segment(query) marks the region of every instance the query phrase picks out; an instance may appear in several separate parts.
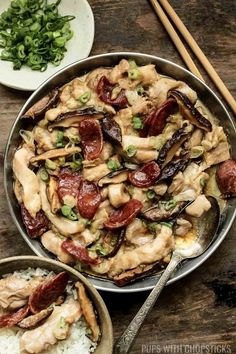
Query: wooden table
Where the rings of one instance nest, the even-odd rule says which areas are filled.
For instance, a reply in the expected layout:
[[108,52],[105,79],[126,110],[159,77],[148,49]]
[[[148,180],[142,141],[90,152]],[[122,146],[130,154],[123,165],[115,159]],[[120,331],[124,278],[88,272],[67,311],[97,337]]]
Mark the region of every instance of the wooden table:
[[[134,347],[131,353],[236,353],[236,258],[235,223],[224,242],[209,260],[198,269],[182,280],[166,288],[163,292],[151,315],[145,323]],[[154,54],[184,65],[159,21],[153,12],[148,0],[89,0],[94,12],[96,24],[96,33],[92,54],[124,50]],[[191,0],[185,1],[171,0],[172,4],[218,72],[234,96],[236,96],[236,4],[235,0]],[[1,125],[0,130],[0,161],[1,165],[0,178],[1,187],[0,192],[0,258],[33,253],[19,235],[9,214],[3,188],[3,158],[4,148],[9,131],[18,111],[30,94],[20,92],[0,86]],[[124,330],[146,297],[146,293],[122,295],[103,293],[104,298],[110,311],[114,326],[115,339]],[[208,351],[204,351],[204,345],[211,345]],[[205,75],[207,83],[213,86]],[[164,345],[173,345],[166,349]],[[185,344],[196,347],[184,347]]]

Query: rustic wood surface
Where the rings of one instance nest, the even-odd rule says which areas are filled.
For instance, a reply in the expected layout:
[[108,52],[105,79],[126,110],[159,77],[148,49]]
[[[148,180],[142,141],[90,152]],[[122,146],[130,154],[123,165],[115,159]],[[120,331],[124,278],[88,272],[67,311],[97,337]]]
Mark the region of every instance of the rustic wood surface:
[[[144,325],[132,352],[137,354],[142,353],[236,353],[236,258],[235,223],[224,242],[209,260],[187,277],[165,289],[148,319]],[[135,51],[154,54],[184,65],[147,0],[89,0],[94,12],[96,24],[96,33],[92,54],[123,50],[128,51]],[[194,0],[184,1],[172,0],[171,3],[227,85],[235,98],[236,95],[236,0]],[[28,254],[33,253],[19,235],[9,214],[3,188],[3,160],[4,148],[10,128],[20,108],[28,97],[28,93],[20,92],[0,86],[1,123],[0,130],[0,162],[1,166],[0,175],[0,257]],[[110,311],[113,322],[115,338],[124,330],[146,297],[146,293],[122,295],[103,293],[104,298]],[[184,347],[184,345],[195,345],[195,348]],[[164,345],[173,345],[172,348],[165,348]],[[207,83],[214,88],[205,75]],[[205,349],[206,345],[212,346]]]

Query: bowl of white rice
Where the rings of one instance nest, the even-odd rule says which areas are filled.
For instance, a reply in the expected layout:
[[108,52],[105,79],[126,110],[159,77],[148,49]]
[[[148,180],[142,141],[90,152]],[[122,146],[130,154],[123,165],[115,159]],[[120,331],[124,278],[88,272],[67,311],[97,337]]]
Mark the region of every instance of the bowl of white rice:
[[[111,320],[107,308],[100,295],[89,281],[77,271],[66,265],[58,262],[41,257],[31,256],[18,256],[0,260],[0,354],[34,354],[38,353],[49,354],[88,354],[92,353],[99,354],[112,354],[113,340],[113,333]],[[49,295],[48,287],[43,285],[64,273],[66,273],[67,279],[66,286],[63,292],[63,296],[58,297],[56,301],[50,304],[49,312],[52,311],[48,316],[36,325],[32,325],[39,312],[43,314],[44,310],[33,312],[31,306],[39,306],[40,302],[32,294],[37,292],[36,289],[44,289],[46,301]],[[61,306],[67,307],[68,317],[72,318],[72,312],[69,306],[73,303],[78,305],[81,310],[81,315],[76,317],[76,320],[66,323],[66,336],[64,336],[60,330],[64,328],[61,324],[65,317],[60,317],[60,327],[57,323],[57,335],[55,335],[55,327],[52,332],[53,315],[56,316],[56,312],[61,309]],[[18,311],[24,310],[28,306],[29,310],[24,319],[15,325],[9,325],[10,321],[7,317],[10,313],[10,317]],[[26,298],[26,287],[39,279],[41,283],[33,288],[30,294]],[[50,344],[51,339],[50,335],[50,329],[53,335],[54,344]],[[97,328],[96,340],[94,336],[93,337],[95,324]],[[24,285],[20,291],[18,283]],[[79,296],[83,293],[85,297],[84,300]],[[32,318],[31,327],[27,326]],[[22,292],[25,295],[21,298]],[[48,335],[49,339],[45,339]]]

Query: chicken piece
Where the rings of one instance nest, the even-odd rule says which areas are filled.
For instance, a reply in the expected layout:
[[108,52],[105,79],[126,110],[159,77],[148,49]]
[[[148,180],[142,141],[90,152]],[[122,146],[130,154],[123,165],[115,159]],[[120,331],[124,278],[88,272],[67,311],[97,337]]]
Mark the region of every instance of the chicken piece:
[[118,111],[114,117],[114,119],[118,124],[120,127],[122,135],[128,135],[134,133],[134,130],[132,124],[133,113],[131,107],[127,107],[129,108],[125,108]]
[[38,148],[39,148],[44,151],[46,151],[51,150],[55,148],[56,138],[57,140],[57,135],[58,131],[56,130],[52,130],[54,131],[50,132],[46,129],[44,129],[41,127],[37,125],[36,125],[33,130],[33,135],[34,139],[37,143]]
[[108,218],[109,213],[111,212],[112,208],[110,204],[108,199],[105,199],[100,205],[93,219],[93,221],[90,230],[95,233],[98,230],[103,229],[104,225],[104,223]]
[[180,236],[185,236],[192,227],[192,224],[187,220],[183,218],[177,218],[176,223],[175,235]]
[[106,161],[113,155],[113,148],[111,144],[107,142],[104,142],[102,152],[101,150],[100,156],[99,156],[101,160],[105,162]]
[[47,196],[51,206],[51,210],[54,214],[60,209],[61,205],[61,203],[60,203],[57,191],[58,185],[57,180],[55,177],[51,176],[50,175],[50,179],[47,188]]
[[76,289],[77,287],[78,297],[81,306],[82,312],[92,332],[92,341],[97,342],[99,338],[101,333],[97,321],[95,312],[93,306],[92,302],[89,299],[87,295],[84,286],[80,283],[78,281],[75,285]]
[[42,209],[47,217],[55,227],[58,231],[58,232],[64,236],[70,236],[74,234],[82,232],[85,228],[85,224],[81,219],[76,221],[73,221],[61,216],[54,215],[51,211],[51,207],[46,194],[46,188],[47,188],[46,184],[42,181],[40,177],[39,176],[40,195],[42,203]]
[[13,165],[13,171],[17,179],[20,183],[22,187],[23,191],[22,199],[25,207],[32,217],[35,218],[36,214],[41,208],[41,202],[39,194],[39,185],[37,177],[33,171],[28,168],[29,163],[30,159],[34,156],[33,152],[27,148],[23,146],[23,147],[16,151],[14,155],[13,160],[12,167]]
[[73,257],[71,256],[60,247],[65,239],[60,237],[56,235],[56,233],[51,230],[50,230],[46,232],[41,236],[41,241],[44,247],[50,252],[57,256],[58,260],[66,264],[73,264],[74,262]]
[[43,277],[36,277],[29,281],[26,280],[15,275],[12,275],[0,280],[0,306],[4,309],[10,310],[14,310],[23,307],[28,301],[28,297],[37,286],[43,281]]
[[220,142],[227,142],[227,140],[226,136],[222,127],[218,126],[213,126],[213,127],[212,131],[206,133],[201,143],[205,150],[205,151],[209,151],[218,146]]
[[125,252],[121,249],[112,260],[110,265],[110,269],[108,274],[112,277],[121,273],[126,270],[135,268],[142,264],[150,264],[160,260],[167,256],[174,248],[174,239],[172,235],[172,229],[168,227],[163,225],[161,228],[160,232],[155,239],[151,242],[146,243],[132,250],[129,250]]
[[160,183],[153,187],[153,189],[157,195],[163,196],[167,191],[168,187],[168,185],[164,183]]
[[[83,174],[84,179],[85,179],[88,181],[94,181],[99,180],[111,172],[112,171],[108,168],[107,163],[103,163],[99,165],[94,167],[88,168],[84,168],[82,172]],[[118,155],[114,155],[109,159],[113,161],[115,161],[119,166],[120,162],[119,157]]]
[[109,78],[110,82],[114,84],[118,83],[121,78],[122,78],[125,73],[127,73],[130,67],[130,66],[129,62],[125,59],[122,59],[118,64],[113,67],[109,74]]
[[141,73],[142,77],[141,82],[144,86],[150,85],[159,80],[160,78],[159,74],[156,72],[155,65],[153,64],[149,64],[144,66],[138,67],[138,69]]
[[152,241],[154,236],[149,232],[147,228],[142,221],[142,220],[136,218],[127,226],[125,236],[127,241],[128,241],[132,244],[137,245],[135,246],[140,246]]
[[196,92],[191,89],[187,84],[181,81],[177,81],[166,77],[163,77],[157,81],[155,81],[149,89],[149,96],[158,107],[166,101],[168,96],[168,92],[173,89],[177,89],[188,97],[193,104],[196,102],[197,98]]
[[203,136],[203,132],[202,130],[197,128],[197,129],[194,130],[189,140],[188,145],[190,149],[196,146],[201,145],[202,140]]
[[14,192],[14,193],[19,204],[21,204],[23,201],[23,189],[19,181],[16,179],[14,182],[13,186]]
[[129,195],[126,191],[125,189],[125,185],[123,183],[120,183],[116,184],[110,184],[108,187],[108,195],[111,205],[117,208],[126,203],[130,200],[130,196]]
[[101,67],[96,69],[95,69],[91,71],[86,75],[86,79],[85,80],[87,84],[88,87],[94,91],[96,91],[98,83],[101,77],[104,76],[108,77],[111,70],[111,69]]
[[211,207],[211,204],[205,195],[199,195],[194,202],[189,205],[185,210],[185,211],[187,214],[198,218],[202,216],[204,212],[208,211]]
[[183,172],[178,172],[176,176],[175,175],[171,184],[168,189],[168,193],[174,194],[176,201],[183,201],[194,200],[197,196],[201,194],[203,186],[202,181],[206,181],[209,177],[209,175],[203,171],[203,166],[200,166],[195,163],[191,163]]
[[61,305],[55,307],[52,313],[44,323],[36,328],[25,332],[20,339],[20,349],[21,353],[26,353],[35,354],[40,353],[50,348],[51,346],[56,344],[60,340],[65,339],[69,336],[70,325],[76,322],[80,319],[81,315],[81,308],[79,302],[72,299],[68,303],[64,303]]
[[55,120],[59,115],[60,114],[65,112],[65,110],[63,110],[61,105],[58,105],[58,107],[49,109],[45,114],[45,119],[50,122]]
[[157,159],[158,155],[158,154],[157,150],[150,150],[138,149],[135,155],[135,160],[138,162],[143,163],[147,163]]
[[230,159],[229,146],[227,142],[228,141],[225,141],[221,142],[213,149],[209,151],[204,154],[204,161],[207,167],[218,164],[225,161],[226,160]]

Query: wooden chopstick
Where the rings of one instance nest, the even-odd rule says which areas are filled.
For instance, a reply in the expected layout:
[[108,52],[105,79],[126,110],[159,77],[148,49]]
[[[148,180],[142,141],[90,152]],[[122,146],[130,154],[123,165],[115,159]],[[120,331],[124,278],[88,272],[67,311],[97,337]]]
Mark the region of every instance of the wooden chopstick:
[[192,59],[178,35],[165,13],[159,4],[156,0],[150,0],[154,9],[161,21],[163,25],[166,29],[168,33],[178,50],[182,58],[189,70],[203,81],[204,81],[202,76],[199,71]]
[[[184,24],[171,6],[168,2],[168,0],[159,0],[162,6],[172,21],[196,56],[218,89],[235,114],[236,114],[236,102],[234,98],[225,85],[205,55]],[[157,4],[157,0],[150,0],[154,7],[154,3]],[[164,24],[162,20],[161,20],[167,30],[168,23]],[[190,69],[193,73],[194,72]],[[167,31],[169,34],[168,30]]]

